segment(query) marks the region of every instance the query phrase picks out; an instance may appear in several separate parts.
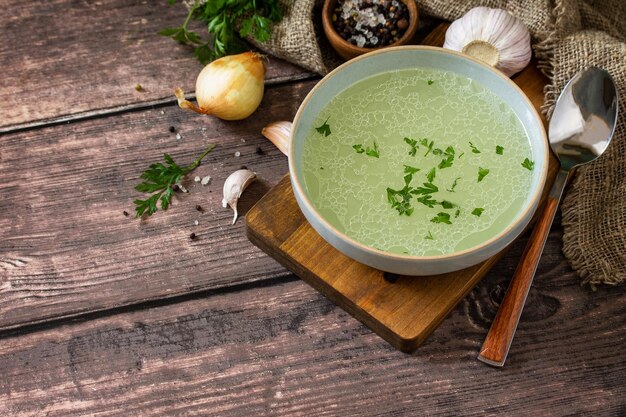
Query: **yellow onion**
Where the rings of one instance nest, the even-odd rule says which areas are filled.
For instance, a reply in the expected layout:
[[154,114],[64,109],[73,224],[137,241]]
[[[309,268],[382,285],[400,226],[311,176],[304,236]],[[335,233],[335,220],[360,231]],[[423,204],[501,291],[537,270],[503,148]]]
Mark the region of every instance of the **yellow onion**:
[[262,60],[262,56],[254,52],[246,52],[241,54],[226,56],[216,60],[205,66],[198,76],[196,83],[196,94],[197,106],[185,99],[183,91],[178,87],[175,92],[180,108],[192,110],[198,113],[212,115],[225,120],[240,120],[246,118],[256,110],[262,100],[264,88],[265,67]]

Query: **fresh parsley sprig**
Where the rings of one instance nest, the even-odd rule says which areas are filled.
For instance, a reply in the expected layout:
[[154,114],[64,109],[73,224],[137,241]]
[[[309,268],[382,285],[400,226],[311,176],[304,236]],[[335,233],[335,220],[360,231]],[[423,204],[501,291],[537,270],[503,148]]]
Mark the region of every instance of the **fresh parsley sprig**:
[[[211,0],[205,1],[195,0],[189,8],[188,14],[182,26],[162,29],[158,34],[169,37],[181,43],[194,46],[194,55],[204,65],[220,57],[245,51],[248,47],[242,39],[246,36],[250,36],[261,42],[269,40],[273,24],[280,21],[284,15],[277,0]],[[206,42],[195,32],[188,30],[187,26],[191,18],[198,20],[206,25],[210,40]],[[176,0],[167,0],[170,5],[176,3]]]
[[150,197],[144,200],[139,199],[134,200],[136,217],[141,217],[144,213],[149,216],[153,214],[157,211],[157,205],[160,200],[162,210],[167,210],[170,204],[173,193],[173,186],[179,183],[183,176],[194,170],[200,164],[202,160],[216,145],[212,144],[203,152],[201,156],[188,166],[182,167],[177,164],[169,154],[164,153],[163,158],[167,165],[160,162],[152,164],[139,178],[145,180],[134,188],[138,191],[145,193],[153,193]]

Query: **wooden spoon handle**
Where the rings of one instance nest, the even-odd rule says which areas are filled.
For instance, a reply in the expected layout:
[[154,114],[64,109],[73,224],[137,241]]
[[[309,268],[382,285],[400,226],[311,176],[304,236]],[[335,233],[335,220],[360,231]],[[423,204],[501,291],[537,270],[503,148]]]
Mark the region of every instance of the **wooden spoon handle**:
[[510,283],[506,294],[484,342],[478,359],[490,365],[500,367],[504,365],[513,337],[539,261],[559,203],[560,191],[557,197],[550,195],[527,244],[519,264]]

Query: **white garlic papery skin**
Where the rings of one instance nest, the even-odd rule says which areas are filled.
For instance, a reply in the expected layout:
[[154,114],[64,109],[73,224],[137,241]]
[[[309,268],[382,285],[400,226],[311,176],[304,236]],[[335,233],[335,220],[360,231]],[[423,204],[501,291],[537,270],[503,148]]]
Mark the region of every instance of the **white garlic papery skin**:
[[289,139],[292,128],[292,122],[286,121],[280,121],[278,122],[274,122],[268,125],[262,129],[262,135],[271,141],[283,154],[288,155],[289,149]]
[[234,215],[232,224],[234,224],[238,217],[237,206],[238,201],[242,194],[249,184],[253,182],[256,178],[256,173],[246,169],[240,169],[229,175],[224,184],[223,189],[223,196],[222,205],[225,209],[228,205],[233,209]]
[[484,7],[477,7],[470,10],[462,17],[451,24],[446,33],[444,48],[459,51],[485,62],[497,68],[510,77],[520,71],[528,65],[532,55],[530,36],[529,30],[523,22],[504,10]]

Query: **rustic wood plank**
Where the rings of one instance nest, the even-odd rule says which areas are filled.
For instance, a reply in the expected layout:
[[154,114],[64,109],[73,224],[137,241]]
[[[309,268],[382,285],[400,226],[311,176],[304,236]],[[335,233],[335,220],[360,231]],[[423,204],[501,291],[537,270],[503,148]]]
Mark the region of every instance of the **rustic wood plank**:
[[[164,27],[180,25],[187,13],[181,4],[169,7],[165,1],[82,1],[58,0],[45,4],[15,0],[2,0],[0,4],[7,12],[0,15],[0,25],[3,29],[3,40],[0,44],[0,60],[3,64],[3,73],[0,79],[0,133],[24,126],[32,127],[53,121],[66,120],[68,115],[84,117],[108,113],[139,106],[173,101],[173,87],[180,86],[187,92],[193,92],[197,75],[203,66],[192,56],[189,48],[157,34]],[[266,79],[269,84],[313,77],[311,73],[296,66],[274,58],[268,58]],[[134,87],[139,83],[146,91],[138,93]]]
[[[185,111],[173,106],[4,135],[0,154],[0,329],[175,295],[284,275],[286,271],[251,244],[245,236],[243,218],[231,227],[232,211],[221,207],[223,181],[233,171],[244,165],[257,172],[260,180],[248,189],[239,204],[241,216],[287,171],[287,159],[272,144],[260,135],[261,128],[275,120],[292,120],[299,104],[314,82],[269,88],[259,111],[243,122],[227,122]],[[141,172],[168,152],[181,164],[191,163],[209,143],[218,143],[217,147],[188,179],[189,194],[178,194],[168,212],[158,212],[146,221],[133,219],[133,199],[143,196],[133,189]],[[208,188],[192,181],[194,175],[214,177]],[[169,132],[169,126],[175,126],[182,139]],[[189,238],[191,231],[198,235],[194,242]],[[265,152],[262,156],[255,153],[258,146]],[[196,205],[203,206],[205,213],[196,211]]]
[[626,411],[626,361],[622,349],[626,327],[626,295],[621,288],[600,288],[596,293],[582,288],[560,253],[561,232],[558,228],[551,235],[506,368],[495,371],[475,359],[524,244],[524,238],[469,295],[413,356],[400,353],[307,285],[297,281],[261,288],[254,288],[137,312],[127,313],[0,340],[0,414],[18,417],[40,415],[54,416],[261,415],[465,415],[550,416],[573,415],[618,416]]

